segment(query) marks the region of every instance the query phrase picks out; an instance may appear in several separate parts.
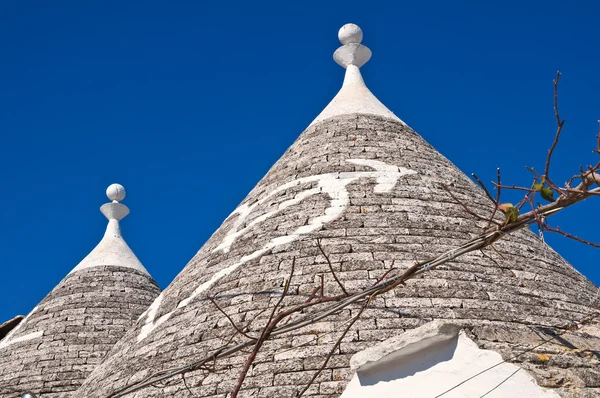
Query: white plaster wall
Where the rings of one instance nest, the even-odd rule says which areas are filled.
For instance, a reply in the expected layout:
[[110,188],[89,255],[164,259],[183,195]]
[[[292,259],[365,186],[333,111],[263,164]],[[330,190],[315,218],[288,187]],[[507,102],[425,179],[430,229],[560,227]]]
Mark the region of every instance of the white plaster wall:
[[540,387],[526,371],[512,364],[504,363],[470,380],[451,391],[444,394],[444,392],[483,370],[502,362],[501,356],[496,352],[479,349],[476,344],[462,333],[456,338],[435,344],[427,348],[403,357],[396,361],[385,361],[380,365],[371,366],[364,371],[358,370],[342,395],[341,398],[458,398],[560,398],[557,393]]

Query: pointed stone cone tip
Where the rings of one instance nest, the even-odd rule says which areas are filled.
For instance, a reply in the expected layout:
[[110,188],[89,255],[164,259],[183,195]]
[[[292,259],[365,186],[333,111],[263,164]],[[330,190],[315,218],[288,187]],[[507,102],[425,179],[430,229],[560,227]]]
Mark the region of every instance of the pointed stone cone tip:
[[377,99],[365,84],[359,68],[369,61],[372,54],[366,46],[362,45],[363,33],[360,27],[355,24],[350,23],[342,26],[338,32],[338,37],[342,45],[335,52],[333,56],[335,62],[346,69],[344,81],[339,92],[315,119],[310,123],[309,127],[319,122],[332,117],[348,114],[358,113],[375,115],[384,117],[406,124]]
[[149,275],[148,271],[146,270],[122,237],[120,228],[119,221],[129,214],[129,208],[118,201],[125,199],[126,192],[123,186],[115,183],[110,185],[106,191],[106,195],[111,202],[103,204],[99,209],[109,221],[103,238],[98,244],[70,273],[83,269],[97,266],[108,265],[118,266],[132,268]]

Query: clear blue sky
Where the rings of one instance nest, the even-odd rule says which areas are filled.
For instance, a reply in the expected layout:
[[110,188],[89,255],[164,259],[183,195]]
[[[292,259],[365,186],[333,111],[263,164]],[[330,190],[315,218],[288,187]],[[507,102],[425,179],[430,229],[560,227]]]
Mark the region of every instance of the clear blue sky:
[[[367,84],[380,100],[467,173],[474,172],[489,181],[498,166],[504,170],[505,180],[527,185],[529,178],[525,164],[541,169],[556,127],[552,107],[552,79],[557,69],[562,71],[561,110],[567,121],[554,166],[557,180],[564,181],[583,164],[597,161],[592,152],[600,109],[598,2],[521,1],[301,2],[109,1],[3,2],[0,6],[0,202],[2,224],[0,230],[0,321],[29,311],[99,242],[107,222],[97,208],[107,201],[103,190],[114,181],[126,186],[131,214],[121,223],[129,245],[164,289],[260,178],[339,90],[344,71],[330,57],[339,44],[336,31],[346,22],[359,23],[374,57],[362,70]],[[587,238],[599,240],[600,199],[592,200],[556,218],[556,225]],[[550,243],[597,285],[600,281],[597,250],[554,236]]]

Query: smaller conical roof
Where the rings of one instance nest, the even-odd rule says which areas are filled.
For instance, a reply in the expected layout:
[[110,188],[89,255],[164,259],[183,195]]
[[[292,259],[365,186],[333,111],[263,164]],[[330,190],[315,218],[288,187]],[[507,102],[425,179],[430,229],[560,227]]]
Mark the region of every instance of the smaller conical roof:
[[121,234],[119,221],[129,213],[129,209],[118,201],[123,199],[125,195],[125,190],[120,184],[112,184],[107,190],[107,196],[114,202],[105,204],[99,208],[109,221],[103,238],[99,243],[70,273],[70,274],[83,269],[100,266],[117,264],[121,267],[131,268],[149,276],[148,272],[124,240]]
[[107,189],[107,195],[112,202],[103,205],[100,209],[109,221],[105,234],[101,241],[17,326],[0,341],[0,397],[19,396],[24,392],[29,391],[39,396],[61,396],[75,390],[102,359],[107,352],[135,322],[140,315],[160,293],[160,289],[122,237],[118,222],[129,213],[129,209],[119,202],[126,196],[122,185],[114,184]]

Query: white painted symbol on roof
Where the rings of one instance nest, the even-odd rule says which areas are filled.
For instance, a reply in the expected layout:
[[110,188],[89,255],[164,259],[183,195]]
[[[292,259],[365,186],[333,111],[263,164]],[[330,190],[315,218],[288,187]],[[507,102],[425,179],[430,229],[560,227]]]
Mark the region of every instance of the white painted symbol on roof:
[[[351,183],[361,178],[376,178],[374,192],[379,193],[389,192],[394,188],[400,177],[417,173],[414,171],[387,164],[380,161],[368,159],[350,159],[345,162],[357,165],[371,167],[374,171],[341,172],[316,175],[297,179],[282,185],[278,187],[256,202],[250,205],[246,203],[238,207],[228,218],[238,215],[232,226],[219,246],[215,248],[213,252],[221,251],[227,253],[238,238],[248,233],[255,226],[291,206],[299,203],[303,200],[316,194],[325,193],[331,198],[330,205],[325,210],[323,215],[311,219],[309,224],[299,227],[290,234],[272,239],[259,249],[242,257],[235,263],[217,272],[207,281],[198,286],[189,296],[178,304],[177,308],[182,308],[186,306],[199,295],[214,285],[217,281],[230,274],[242,265],[249,261],[257,258],[275,247],[292,242],[307,234],[318,230],[325,224],[338,218],[347,208],[350,202],[347,186]],[[253,220],[244,227],[240,228],[256,208],[286,190],[312,182],[316,182],[318,186],[300,192],[293,198],[279,204],[277,209],[269,211]],[[174,310],[155,320],[156,314],[161,304],[163,298],[161,294],[141,317],[147,317],[138,337],[138,341],[142,340],[157,327],[170,318]]]

